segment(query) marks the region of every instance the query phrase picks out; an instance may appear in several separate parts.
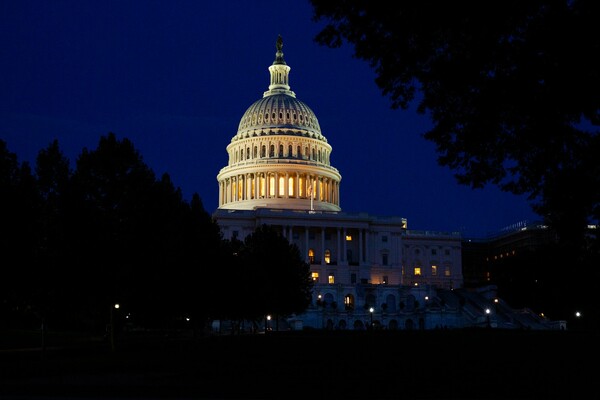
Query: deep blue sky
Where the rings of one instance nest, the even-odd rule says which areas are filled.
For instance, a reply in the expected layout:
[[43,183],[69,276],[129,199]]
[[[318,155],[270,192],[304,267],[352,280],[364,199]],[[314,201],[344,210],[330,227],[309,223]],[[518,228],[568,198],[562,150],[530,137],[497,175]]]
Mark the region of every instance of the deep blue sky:
[[481,237],[523,220],[537,220],[524,198],[501,192],[493,186],[478,191],[457,184],[450,170],[437,165],[434,146],[420,136],[430,126],[427,118],[410,111],[393,110],[374,82],[374,73],[365,62],[352,58],[352,48],[331,49],[317,45],[313,40],[323,24],[311,21],[312,9],[308,1],[237,1],[168,1],[0,0],[0,136],[21,161],[34,162],[37,152],[56,139],[73,166],[82,148],[95,149],[101,136],[113,131],[118,139],[129,138],[158,177],[166,172],[188,200],[197,191],[209,213],[216,209],[218,198],[217,172],[228,163],[226,147],[235,134],[243,112],[269,88],[269,68],[275,57],[277,35],[282,34],[284,58],[290,67],[290,89],[315,112],[325,137],[332,146],[331,164],[341,172],[341,207],[344,212],[366,212],[373,215],[407,217],[409,229],[459,231],[469,237]]

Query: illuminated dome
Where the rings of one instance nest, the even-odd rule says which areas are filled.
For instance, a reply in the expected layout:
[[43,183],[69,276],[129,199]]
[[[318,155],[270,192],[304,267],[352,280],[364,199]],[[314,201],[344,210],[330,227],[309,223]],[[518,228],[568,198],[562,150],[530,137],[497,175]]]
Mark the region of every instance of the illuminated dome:
[[243,116],[238,127],[238,134],[231,140],[233,141],[258,135],[271,135],[275,134],[279,135],[283,134],[288,135],[300,135],[326,141],[325,137],[322,136],[318,121],[312,110],[303,102],[295,98],[295,95],[279,93],[272,93],[268,91],[263,98],[257,101],[249,107]]
[[228,166],[222,168],[217,177],[219,184],[219,208],[244,210],[262,208],[292,209],[297,210],[340,211],[339,194],[340,174],[330,163],[331,147],[322,133],[316,115],[305,103],[297,99],[289,84],[289,72],[291,68],[284,62],[282,49],[283,43],[280,35],[277,41],[276,59],[269,68],[271,78],[268,90],[246,110],[240,121],[237,132],[227,147],[229,158]]

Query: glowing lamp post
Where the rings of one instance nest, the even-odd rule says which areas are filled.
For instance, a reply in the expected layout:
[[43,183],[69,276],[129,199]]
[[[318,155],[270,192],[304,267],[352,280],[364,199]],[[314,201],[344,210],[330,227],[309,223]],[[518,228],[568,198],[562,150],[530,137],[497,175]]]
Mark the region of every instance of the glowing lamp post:
[[372,307],[369,308],[370,316],[370,324],[372,330],[373,328],[373,316],[374,308]]
[[117,302],[116,304],[110,306],[110,332],[111,350],[114,351],[115,349],[115,339],[114,318],[114,309],[118,309],[121,307],[120,306]]

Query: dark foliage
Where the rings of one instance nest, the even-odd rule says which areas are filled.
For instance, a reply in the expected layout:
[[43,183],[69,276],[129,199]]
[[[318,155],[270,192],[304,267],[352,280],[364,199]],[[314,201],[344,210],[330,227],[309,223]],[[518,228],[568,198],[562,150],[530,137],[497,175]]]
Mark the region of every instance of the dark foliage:
[[600,121],[600,58],[596,57],[600,49],[600,3],[588,0],[560,1],[433,2],[429,1],[387,3],[356,0],[335,1],[312,0],[315,20],[324,20],[328,23],[315,39],[319,44],[337,47],[345,41],[354,46],[355,56],[369,63],[376,72],[376,83],[390,100],[393,108],[406,108],[418,99],[418,111],[429,115],[434,125],[423,137],[436,144],[440,164],[453,170],[459,183],[479,188],[491,183],[511,193],[528,195],[534,210],[556,229],[562,240],[582,247],[586,224],[598,222],[600,214],[600,139],[598,132]]
[[209,268],[206,260],[213,260],[220,250],[221,235],[218,226],[204,209],[199,196],[195,194],[190,204],[183,200],[180,189],[175,187],[167,173],[158,180],[128,139],[119,140],[111,133],[100,138],[97,150],[82,149],[73,172],[55,141],[38,153],[35,177],[26,163],[18,165],[16,156],[8,151],[4,142],[0,142],[0,184],[4,225],[2,231],[2,253],[9,264],[2,289],[3,320],[36,325],[43,319],[54,328],[103,330],[109,319],[111,307],[117,302],[122,305],[116,317],[122,323],[127,322],[138,326],[169,328],[188,318],[202,326],[207,313],[202,296],[197,295],[210,282],[202,279],[201,271]]
[[[519,292],[526,281],[536,301],[555,303],[555,309],[573,306],[569,303],[589,304],[599,277],[597,265],[600,258],[600,229],[589,229],[588,225],[600,225],[600,208],[600,68],[600,3],[590,0],[560,1],[535,1],[435,2],[431,1],[391,2],[311,0],[314,21],[324,20],[327,24],[314,39],[321,45],[338,48],[345,41],[354,47],[354,56],[369,63],[376,73],[375,83],[391,101],[391,107],[406,109],[415,102],[419,113],[429,115],[434,127],[422,136],[436,145],[439,165],[452,169],[458,182],[476,189],[492,183],[507,192],[527,195],[533,210],[557,233],[559,242],[546,257],[532,258],[537,284],[525,279],[517,284]],[[505,274],[515,279],[520,270]]]
[[295,244],[290,244],[288,240],[272,227],[263,224],[253,233],[247,236],[243,243],[235,239],[227,243],[229,256],[225,271],[220,274],[228,282],[229,290],[225,298],[221,296],[225,310],[221,310],[224,318],[235,320],[259,320],[264,319],[266,315],[271,315],[275,318],[283,318],[295,313],[302,313],[310,305],[312,284],[310,277],[310,267],[304,260]]

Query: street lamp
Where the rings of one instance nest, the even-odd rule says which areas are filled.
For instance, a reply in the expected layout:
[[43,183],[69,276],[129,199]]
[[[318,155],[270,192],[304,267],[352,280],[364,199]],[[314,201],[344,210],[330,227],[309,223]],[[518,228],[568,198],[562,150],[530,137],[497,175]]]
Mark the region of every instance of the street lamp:
[[271,319],[271,315],[267,315],[265,318],[265,334],[267,333],[268,329],[268,321],[272,320]]
[[114,351],[115,349],[115,342],[114,315],[114,309],[118,309],[121,307],[120,306],[117,302],[116,304],[110,306],[110,332],[111,350]]
[[370,324],[372,330],[373,328],[373,316],[374,308],[372,307],[369,308],[370,316]]

